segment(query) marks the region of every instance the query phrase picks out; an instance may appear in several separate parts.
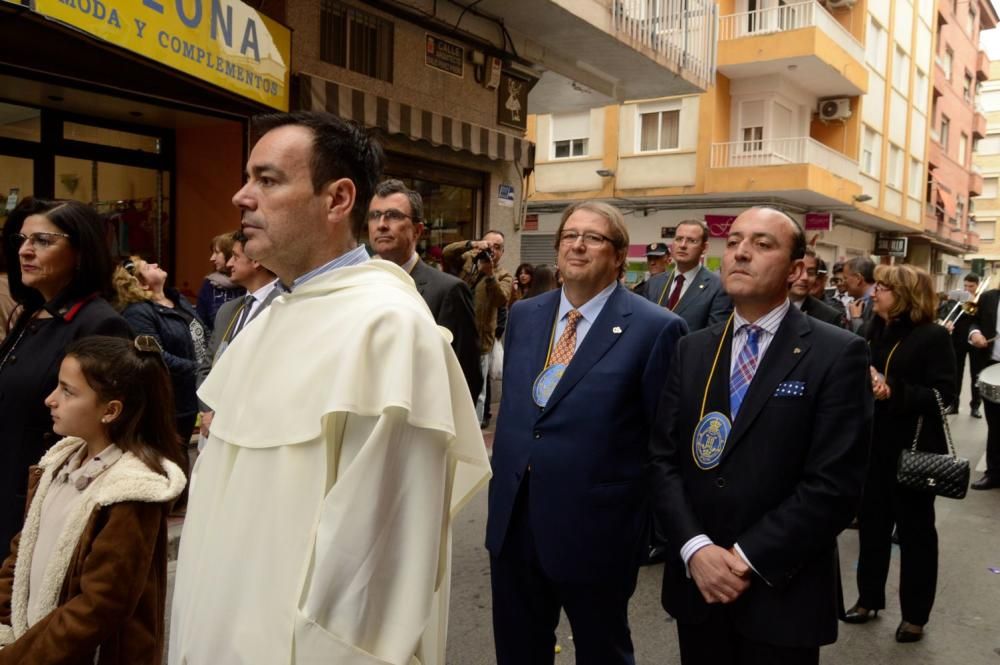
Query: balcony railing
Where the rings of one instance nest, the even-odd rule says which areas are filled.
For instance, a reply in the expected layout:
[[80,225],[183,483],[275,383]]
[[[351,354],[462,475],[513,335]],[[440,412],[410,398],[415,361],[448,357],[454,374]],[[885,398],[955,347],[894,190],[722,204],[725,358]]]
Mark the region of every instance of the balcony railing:
[[864,47],[852,34],[831,16],[829,12],[814,0],[801,2],[723,16],[720,20],[720,40],[729,40],[752,36],[783,32],[809,27],[816,27],[838,38],[838,43],[844,45],[857,60],[864,61]]
[[711,168],[752,167],[800,164],[812,164],[851,181],[857,180],[859,166],[857,162],[809,137],[738,141],[713,144],[711,154]]
[[687,71],[706,88],[715,83],[718,27],[718,8],[714,0],[614,0],[614,27],[646,47],[678,64],[681,69]]

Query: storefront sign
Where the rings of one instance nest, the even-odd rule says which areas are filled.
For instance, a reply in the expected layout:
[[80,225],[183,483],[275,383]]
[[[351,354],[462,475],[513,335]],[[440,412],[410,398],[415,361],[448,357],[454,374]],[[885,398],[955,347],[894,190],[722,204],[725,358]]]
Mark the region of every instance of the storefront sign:
[[498,187],[498,204],[505,207],[513,207],[515,198],[514,193],[514,189],[513,185],[501,183]]
[[281,110],[288,110],[288,93],[291,31],[238,0],[35,0],[36,11],[94,36],[242,96]]
[[671,239],[675,237],[676,227],[661,227],[661,239]]
[[426,37],[425,64],[429,66],[461,78],[464,74],[464,48],[427,33]]
[[902,237],[887,236],[882,234],[877,234],[873,254],[877,256],[886,256],[905,257],[907,252],[908,238],[904,236]]
[[523,227],[525,231],[537,231],[539,224],[539,218],[538,214],[527,214],[525,217],[524,227]]
[[949,275],[956,275],[963,274],[964,270],[963,266],[957,265],[947,265],[947,271]]
[[705,214],[705,221],[709,228],[710,237],[723,238],[728,237],[730,226],[737,216],[709,215]]
[[805,230],[826,231],[830,231],[832,227],[833,213],[813,212],[805,214]]
[[525,131],[527,116],[527,97],[531,86],[528,80],[512,75],[509,71],[505,71],[501,74],[498,92],[498,111],[497,122],[502,125]]

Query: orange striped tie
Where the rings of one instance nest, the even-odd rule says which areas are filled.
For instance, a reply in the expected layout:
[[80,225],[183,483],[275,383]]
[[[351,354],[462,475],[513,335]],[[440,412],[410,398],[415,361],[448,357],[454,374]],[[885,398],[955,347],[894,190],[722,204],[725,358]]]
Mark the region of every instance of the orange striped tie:
[[577,325],[582,316],[579,311],[572,309],[567,314],[567,324],[558,341],[551,355],[550,362],[551,365],[559,364],[568,365],[574,354],[576,346],[576,331]]

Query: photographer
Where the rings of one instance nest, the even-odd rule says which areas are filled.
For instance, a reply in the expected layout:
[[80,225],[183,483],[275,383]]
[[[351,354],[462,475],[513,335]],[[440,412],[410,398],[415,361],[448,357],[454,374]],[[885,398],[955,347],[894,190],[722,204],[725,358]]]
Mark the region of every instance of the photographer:
[[486,416],[489,407],[486,403],[490,356],[496,339],[498,310],[508,303],[513,286],[513,275],[499,266],[504,252],[504,234],[495,230],[489,230],[479,241],[460,241],[447,245],[443,252],[446,265],[461,266],[457,275],[467,283],[473,291],[477,332],[480,340],[481,364],[484,378],[483,387],[476,404],[477,414],[484,428],[488,423]]

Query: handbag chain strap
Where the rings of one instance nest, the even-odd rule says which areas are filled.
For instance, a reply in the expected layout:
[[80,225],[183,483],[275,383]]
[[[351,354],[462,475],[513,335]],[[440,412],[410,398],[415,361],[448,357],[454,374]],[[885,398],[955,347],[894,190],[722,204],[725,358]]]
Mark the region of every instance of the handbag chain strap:
[[[957,458],[957,454],[955,450],[948,422],[945,408],[939,391],[935,388],[933,391],[941,418],[948,448],[951,456]],[[916,431],[911,448],[911,452],[916,452],[919,438],[922,427],[923,417],[922,415],[918,417]]]

